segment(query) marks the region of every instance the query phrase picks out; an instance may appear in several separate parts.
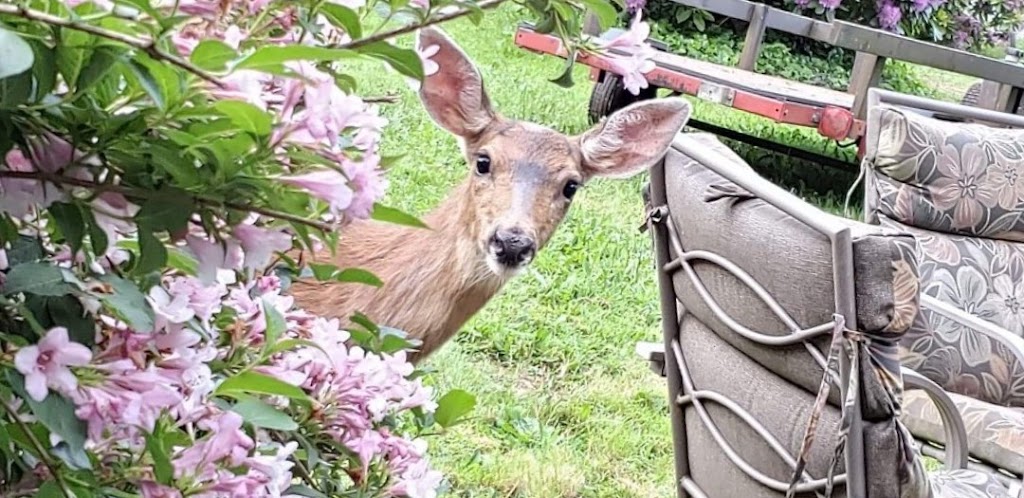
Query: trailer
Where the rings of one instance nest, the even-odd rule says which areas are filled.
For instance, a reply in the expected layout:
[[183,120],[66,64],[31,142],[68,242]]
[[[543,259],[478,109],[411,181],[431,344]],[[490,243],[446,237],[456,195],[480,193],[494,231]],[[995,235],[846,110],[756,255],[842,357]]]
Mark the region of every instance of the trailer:
[[[646,74],[650,86],[635,97],[623,88],[621,76],[605,55],[578,54],[576,61],[590,67],[590,78],[594,81],[589,108],[590,119],[595,121],[636,100],[657,98],[657,89],[668,89],[672,95],[689,95],[705,101],[764,117],[779,123],[812,128],[827,139],[857,145],[858,157],[862,155],[868,88],[878,87],[883,67],[888,59],[898,60],[980,78],[974,105],[1001,112],[1017,112],[1024,94],[1024,67],[1011,57],[1002,60],[951,48],[844,21],[824,22],[748,0],[671,0],[676,3],[747,22],[748,27],[738,65],[730,66],[706,62],[672,53],[660,42],[653,40],[655,69]],[[769,28],[854,51],[856,55],[850,83],[845,92],[758,73],[754,71],[765,34]],[[689,126],[756,146],[828,165],[848,168],[857,166],[819,154],[766,140],[692,118]],[[530,24],[520,24],[515,35],[515,44],[522,49],[567,59],[568,53],[557,36],[536,32]],[[613,39],[624,31],[616,27],[599,34],[595,16],[589,15],[585,32],[603,39]],[[609,50],[615,55],[629,56],[631,52],[617,47]]]

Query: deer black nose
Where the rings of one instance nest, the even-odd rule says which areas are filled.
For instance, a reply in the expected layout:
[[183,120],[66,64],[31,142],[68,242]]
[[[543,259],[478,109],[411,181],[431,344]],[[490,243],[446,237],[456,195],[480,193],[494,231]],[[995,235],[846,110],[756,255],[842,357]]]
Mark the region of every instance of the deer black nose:
[[535,241],[520,229],[516,228],[510,229],[498,229],[491,238],[490,244],[499,262],[506,266],[517,266],[522,264],[532,258],[536,249]]

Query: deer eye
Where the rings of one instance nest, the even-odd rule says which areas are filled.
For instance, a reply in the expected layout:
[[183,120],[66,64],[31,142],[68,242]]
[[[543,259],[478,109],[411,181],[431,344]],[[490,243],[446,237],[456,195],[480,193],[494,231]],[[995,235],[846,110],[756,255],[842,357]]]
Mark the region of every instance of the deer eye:
[[482,153],[477,156],[476,161],[476,169],[477,173],[481,175],[485,175],[489,173],[491,169],[491,158],[486,154]]
[[563,195],[568,199],[572,199],[576,192],[579,186],[578,182],[574,180],[569,180],[565,185],[563,189]]

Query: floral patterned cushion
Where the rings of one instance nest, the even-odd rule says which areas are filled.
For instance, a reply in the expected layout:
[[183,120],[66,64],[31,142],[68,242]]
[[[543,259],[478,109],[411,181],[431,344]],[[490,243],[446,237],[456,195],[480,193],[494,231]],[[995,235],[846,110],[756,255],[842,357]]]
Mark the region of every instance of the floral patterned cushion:
[[[919,269],[923,292],[970,314],[1002,327],[1017,336],[1024,336],[1024,244],[991,239],[939,233],[909,226],[883,216],[879,221],[883,226],[911,233],[917,239],[920,248]],[[977,358],[978,348],[987,349],[985,344],[968,345],[976,349],[961,351],[966,355]]]
[[[957,406],[966,426],[971,455],[1000,468],[1009,470],[1019,475],[1024,473],[1024,409],[1001,407],[990,404],[968,397],[950,393],[949,395]],[[901,419],[916,437],[940,443],[944,442],[943,426],[938,412],[930,398],[921,390],[912,390],[904,393],[903,413]]]
[[934,498],[1012,498],[1007,489],[992,475],[982,472],[964,469],[950,471],[946,470],[929,473],[929,480]]
[[871,183],[879,212],[903,223],[926,229],[954,234],[979,236],[1024,242],[1024,130],[995,128],[983,125],[945,122],[912,112],[885,106],[873,110],[870,126],[877,130],[877,144],[867,158],[872,169]]
[[[964,315],[962,311],[925,298],[911,330],[900,340],[900,356],[903,364],[940,385],[944,390],[964,395],[1001,406],[1024,407],[1024,348],[1011,342],[1009,337],[994,337],[985,333],[980,326],[985,324],[972,317]],[[1024,340],[1014,341],[1024,345]],[[940,310],[940,305],[949,308]]]

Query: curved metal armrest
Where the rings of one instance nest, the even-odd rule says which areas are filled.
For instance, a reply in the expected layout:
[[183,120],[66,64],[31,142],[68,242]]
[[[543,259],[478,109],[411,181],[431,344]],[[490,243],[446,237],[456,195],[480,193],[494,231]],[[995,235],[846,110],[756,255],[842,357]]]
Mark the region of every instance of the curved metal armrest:
[[968,464],[969,444],[965,425],[957,407],[950,397],[939,385],[914,371],[903,366],[902,372],[905,390],[918,389],[924,390],[935,404],[942,420],[945,436],[945,467],[949,470],[966,469]]

